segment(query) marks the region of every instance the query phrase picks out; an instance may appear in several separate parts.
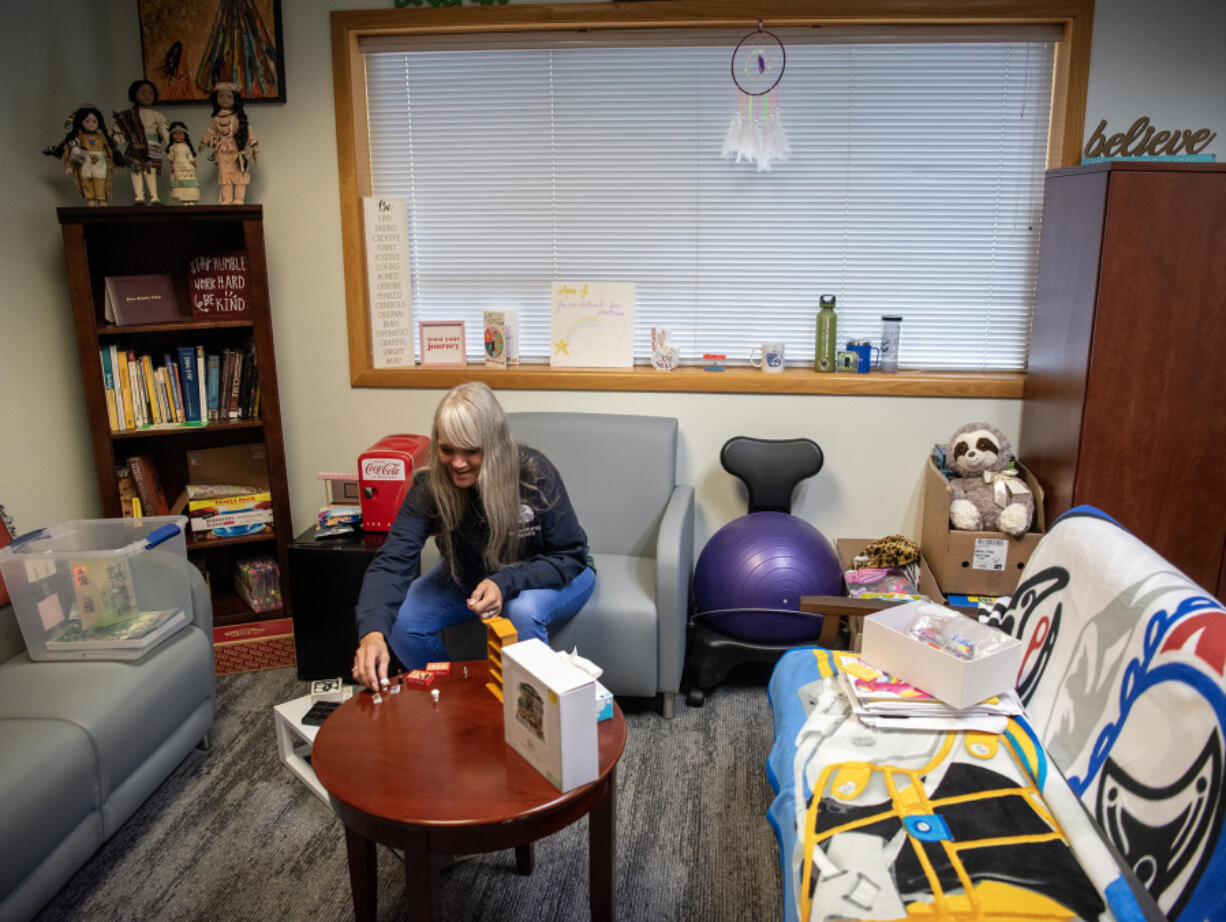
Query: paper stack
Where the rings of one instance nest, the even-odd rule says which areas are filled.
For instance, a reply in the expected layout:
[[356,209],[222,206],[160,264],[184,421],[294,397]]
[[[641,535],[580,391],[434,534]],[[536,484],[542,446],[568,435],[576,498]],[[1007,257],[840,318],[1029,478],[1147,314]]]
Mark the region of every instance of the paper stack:
[[857,718],[869,727],[938,731],[966,730],[993,733],[1004,733],[1009,717],[1022,713],[1022,706],[1014,691],[1010,690],[965,709],[954,708],[936,699],[926,692],[862,660],[854,654],[838,654],[840,673],[846,695]]

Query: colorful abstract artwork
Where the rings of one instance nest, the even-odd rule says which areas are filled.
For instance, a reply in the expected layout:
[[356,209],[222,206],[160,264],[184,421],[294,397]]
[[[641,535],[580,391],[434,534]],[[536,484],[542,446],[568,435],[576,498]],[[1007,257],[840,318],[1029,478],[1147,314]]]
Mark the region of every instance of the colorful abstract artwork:
[[244,101],[282,101],[286,99],[280,0],[139,0],[144,76],[157,87],[160,100],[168,102],[205,102],[216,84],[230,81],[239,85]]

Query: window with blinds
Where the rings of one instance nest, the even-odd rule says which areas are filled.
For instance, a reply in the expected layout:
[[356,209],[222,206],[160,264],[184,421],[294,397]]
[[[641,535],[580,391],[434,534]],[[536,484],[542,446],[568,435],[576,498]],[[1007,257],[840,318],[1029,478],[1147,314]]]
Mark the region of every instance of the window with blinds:
[[789,364],[812,364],[819,294],[837,295],[839,339],[879,339],[882,314],[903,316],[900,366],[923,369],[1012,370],[1024,368],[1036,267],[1054,57],[1054,30],[994,28],[974,30],[775,30],[788,52],[777,101],[792,156],[768,172],[720,158],[721,145],[741,101],[728,66],[740,33],[705,30],[364,39],[371,187],[374,195],[407,198],[414,320],[464,320],[470,360],[481,360],[483,310],[518,309],[521,361],[549,362],[550,288],[554,280],[635,283],[635,360],[649,360],[651,327],[667,327],[685,362],[716,351],[736,365],[761,341],[784,340]]

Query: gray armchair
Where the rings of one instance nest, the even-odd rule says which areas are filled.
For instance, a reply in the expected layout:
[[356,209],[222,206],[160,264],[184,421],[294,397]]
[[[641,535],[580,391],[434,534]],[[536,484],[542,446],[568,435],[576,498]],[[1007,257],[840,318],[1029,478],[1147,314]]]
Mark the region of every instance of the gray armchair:
[[694,488],[676,483],[677,422],[674,418],[561,412],[509,413],[510,429],[518,440],[543,452],[559,470],[588,539],[597,572],[595,592],[579,614],[551,634],[551,645],[560,651],[575,648],[604,669],[601,682],[617,696],[662,696],[662,713],[671,718],[683,671],[689,584],[692,568]]
[[632,416],[596,413],[512,413],[508,415],[515,438],[543,453],[558,468],[587,537],[596,567],[596,589],[582,611],[552,634],[550,641],[555,650],[575,648],[605,670],[600,680],[614,695],[651,696],[661,692],[663,716],[671,718],[685,660],[685,632],[694,543],[694,488],[677,482],[677,419],[657,416]]

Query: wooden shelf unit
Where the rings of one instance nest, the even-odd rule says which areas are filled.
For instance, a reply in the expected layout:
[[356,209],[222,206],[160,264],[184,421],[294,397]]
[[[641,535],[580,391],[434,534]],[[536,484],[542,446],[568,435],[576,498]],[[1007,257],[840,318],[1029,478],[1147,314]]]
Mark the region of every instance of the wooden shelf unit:
[[1020,455],[1045,489],[1048,521],[1079,503],[1100,507],[1209,592],[1226,593],[1226,505],[1215,474],[1226,439],[1226,413],[1220,404],[1226,385],[1226,322],[1226,164],[1117,161],[1047,172],[1035,306],[1021,424]]
[[[265,446],[274,520],[273,533],[240,538],[188,540],[188,554],[208,572],[215,603],[215,622],[220,624],[290,617],[287,550],[293,537],[283,443],[262,224],[261,205],[229,206],[137,206],[57,209],[65,251],[70,292],[96,475],[104,516],[119,517],[122,512],[115,465],[138,453],[151,456],[169,502],[173,503],[187,482],[187,451],[236,444],[259,443]],[[260,418],[214,422],[206,426],[115,432],[110,429],[99,348],[113,344],[158,354],[186,343],[204,343],[210,350],[255,343],[260,393]],[[243,250],[247,255],[251,317],[243,320],[201,320],[191,318],[188,285],[188,259],[203,252]],[[105,278],[110,275],[171,274],[184,320],[172,323],[117,326],[105,321]],[[235,559],[265,553],[276,557],[281,575],[282,609],[254,613],[234,592],[232,572]]]

